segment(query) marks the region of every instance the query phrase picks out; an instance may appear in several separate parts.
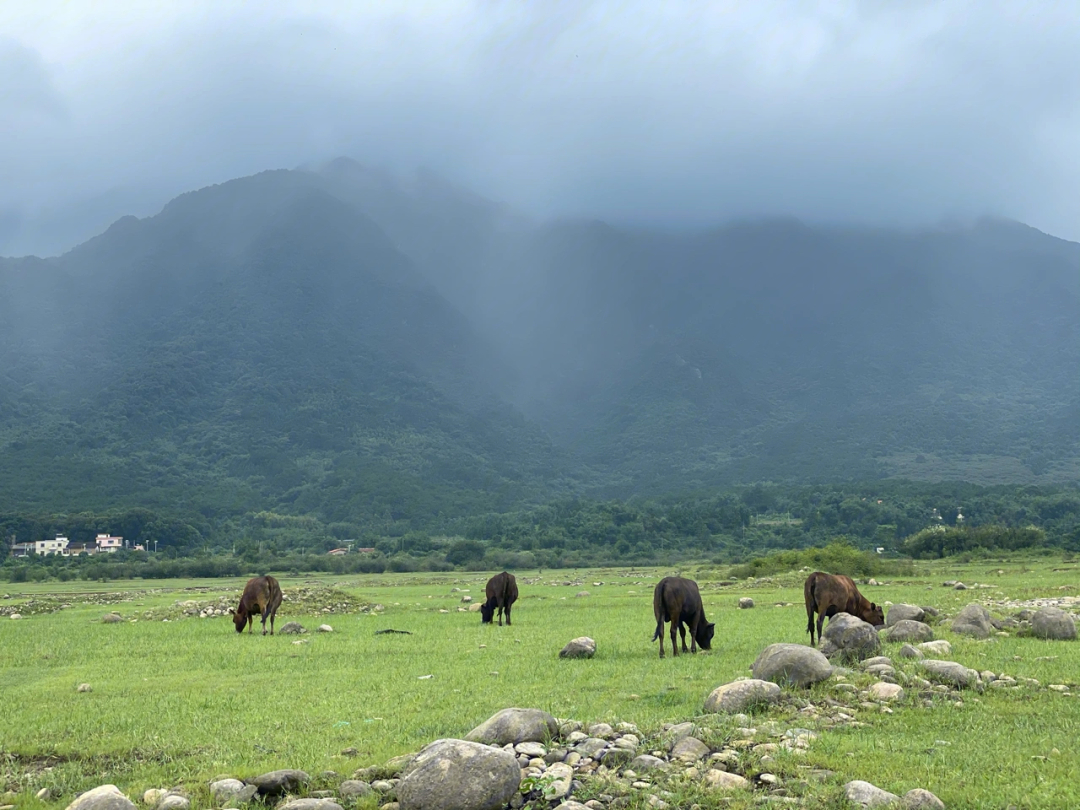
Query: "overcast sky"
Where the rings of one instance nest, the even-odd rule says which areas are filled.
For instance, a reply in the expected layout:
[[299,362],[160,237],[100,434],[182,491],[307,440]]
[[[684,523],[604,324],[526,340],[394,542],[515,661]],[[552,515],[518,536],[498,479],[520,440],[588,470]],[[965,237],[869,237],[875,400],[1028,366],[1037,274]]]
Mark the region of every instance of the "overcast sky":
[[1061,237],[1080,239],[1080,2],[1048,1],[762,2],[614,2],[506,0],[502,2],[292,2],[12,0],[0,3],[0,254],[56,251],[124,213],[150,214],[179,192],[268,168],[290,167],[343,154],[405,173],[421,165],[537,216],[591,214],[617,221],[698,224],[746,215],[785,214],[812,220],[918,225],[988,213],[1014,217]]

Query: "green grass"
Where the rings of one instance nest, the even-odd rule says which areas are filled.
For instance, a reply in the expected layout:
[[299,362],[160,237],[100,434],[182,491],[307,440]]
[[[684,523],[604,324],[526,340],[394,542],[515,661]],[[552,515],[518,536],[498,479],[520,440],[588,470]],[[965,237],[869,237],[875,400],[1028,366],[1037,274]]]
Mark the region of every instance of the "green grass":
[[[748,673],[755,656],[768,642],[806,642],[800,573],[791,573],[729,587],[712,587],[727,571],[705,568],[686,572],[700,581],[709,618],[718,624],[712,653],[659,660],[652,636],[652,588],[663,570],[548,572],[534,585],[535,572],[517,572],[521,592],[512,627],[481,626],[478,614],[458,612],[462,588],[481,599],[487,574],[392,575],[318,579],[385,608],[381,613],[295,617],[285,602],[277,625],[297,617],[310,631],[326,620],[335,633],[267,637],[235,633],[228,618],[102,624],[99,617],[109,609],[134,619],[186,599],[204,599],[240,587],[238,579],[157,583],[45,583],[3,586],[0,607],[67,592],[71,608],[0,622],[0,788],[16,792],[19,807],[41,807],[33,792],[49,786],[55,806],[64,806],[77,791],[112,781],[134,797],[147,788],[184,784],[196,789],[217,775],[249,776],[283,766],[347,774],[444,736],[461,736],[502,707],[528,706],[584,721],[633,721],[645,732],[697,716],[710,689]],[[862,709],[857,718],[868,726],[824,731],[804,758],[779,758],[772,771],[794,778],[805,764],[838,772],[830,783],[814,789],[822,802],[848,779],[864,779],[896,793],[924,786],[953,807],[1055,808],[1080,805],[1073,774],[1080,773],[1080,699],[1041,689],[965,694],[962,707],[940,699],[928,710],[912,696],[888,714]],[[1057,560],[919,564],[915,575],[862,589],[874,601],[915,602],[953,612],[971,601],[1061,595],[1060,586],[1077,583],[1077,566]],[[970,667],[1076,686],[1080,644],[1011,637],[982,642],[956,637],[941,626],[937,635],[953,642],[953,659]],[[562,661],[556,654],[566,641],[581,634],[596,638],[599,652],[593,661]],[[993,588],[958,592],[940,587],[943,579],[988,582]],[[123,601],[102,606],[75,592],[120,593]],[[771,713],[789,725],[806,725],[791,705]],[[743,612],[734,606],[742,595],[752,596],[759,607]],[[282,578],[284,589],[313,582],[314,577]],[[702,801],[699,789],[686,785],[685,800]],[[383,628],[409,630],[413,635],[374,635]],[[88,694],[75,691],[83,681],[94,687]],[[718,719],[715,734],[732,736]]]

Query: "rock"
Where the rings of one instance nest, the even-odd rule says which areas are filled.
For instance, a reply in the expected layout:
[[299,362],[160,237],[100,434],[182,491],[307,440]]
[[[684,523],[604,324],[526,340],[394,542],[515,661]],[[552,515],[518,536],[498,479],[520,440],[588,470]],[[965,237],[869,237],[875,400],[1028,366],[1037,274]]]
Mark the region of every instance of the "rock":
[[166,794],[157,805],[157,810],[190,810],[190,801],[187,797],[177,794]]
[[596,652],[596,642],[592,639],[588,637],[579,637],[570,641],[559,653],[559,658],[592,658]]
[[278,806],[277,810],[343,810],[340,804],[328,798],[300,798],[288,802]]
[[586,590],[576,592],[575,597],[580,598],[590,597],[590,593]]
[[104,615],[101,621],[104,623],[119,623],[123,621],[123,617],[113,611]]
[[533,741],[528,741],[519,743],[514,746],[515,752],[530,757],[528,758],[542,757],[547,754],[547,748],[541,743]]
[[91,684],[87,683],[81,683],[76,687],[76,691],[80,693],[87,693],[92,692],[92,688]]
[[952,585],[954,590],[966,590],[969,588],[961,582],[957,582]]
[[954,633],[968,635],[981,639],[988,638],[993,630],[989,614],[985,607],[976,603],[971,603],[961,610],[952,621],[951,628]]
[[409,753],[390,758],[379,770],[382,772],[397,775],[399,774],[411,765],[415,758],[415,753]]
[[978,682],[978,674],[974,669],[970,669],[955,662],[932,659],[925,659],[919,663],[929,680],[943,684],[956,686],[960,688],[971,688],[976,686]]
[[12,620],[21,620],[23,617],[18,613],[13,613],[8,617]]
[[749,609],[754,608],[755,604],[753,599],[749,597],[741,597],[738,602],[738,607],[741,609]]
[[214,801],[219,804],[240,804],[250,801],[259,789],[254,785],[245,785],[241,780],[229,778],[215,781],[210,784],[209,788]]
[[711,769],[704,775],[704,782],[708,787],[719,790],[726,790],[745,789],[750,787],[749,781],[740,775],[716,769]]
[[600,754],[599,761],[604,765],[611,769],[617,769],[627,765],[633,759],[635,755],[634,751],[623,748],[613,746],[606,749]]
[[563,762],[557,762],[548,766],[545,772],[545,778],[548,783],[542,790],[544,799],[548,801],[557,801],[563,799],[570,793],[575,770],[569,765]]
[[299,635],[307,632],[305,628],[298,622],[294,621],[290,621],[283,625],[277,632],[284,635],[290,635],[294,634]]
[[940,656],[950,655],[952,651],[951,643],[946,640],[933,640],[935,641],[925,642],[916,645],[917,649],[925,654]]
[[905,810],[945,810],[945,805],[938,797],[929,791],[921,788],[916,788],[906,793],[901,800],[901,807]]
[[886,641],[893,642],[914,642],[919,643],[933,640],[934,635],[933,630],[930,626],[920,621],[904,619],[897,622],[886,630]]
[[677,759],[689,764],[703,758],[710,753],[709,747],[702,741],[694,737],[689,736],[681,739],[675,744],[671,751],[671,755],[672,759]]
[[42,788],[36,792],[35,796],[38,800],[43,802],[47,802],[51,800],[52,796],[51,792],[49,788]]
[[899,802],[899,796],[883,790],[867,782],[857,780],[846,783],[843,787],[844,793],[849,802],[867,808],[887,807]]
[[462,596],[460,601],[463,603],[470,603],[473,601],[471,596],[469,595],[466,595]]
[[630,769],[636,772],[644,773],[657,770],[666,770],[667,764],[664,760],[652,755],[645,754],[635,757],[629,764]]
[[846,613],[838,613],[833,616],[822,634],[821,652],[827,658],[836,658],[843,661],[857,661],[876,655],[880,650],[881,645],[876,628],[863,620]]
[[167,791],[162,789],[147,789],[143,794],[142,799],[143,803],[152,808],[156,808],[162,798],[166,795]]
[[333,627],[327,624],[322,624],[317,628],[317,632],[322,633],[333,633]]
[[1031,631],[1032,635],[1039,638],[1055,640],[1073,640],[1077,638],[1077,632],[1074,619],[1070,614],[1056,607],[1043,607],[1034,613],[1031,619]]
[[431,743],[422,749],[396,788],[400,810],[498,810],[504,807],[518,791],[522,773],[513,753],[475,742],[451,739],[442,739]]
[[67,806],[67,810],[136,810],[136,805],[129,799],[114,785],[106,784],[88,791],[80,795]]
[[246,784],[255,786],[259,795],[274,797],[283,795],[290,792],[294,792],[301,786],[307,783],[310,778],[306,772],[292,769],[283,769],[266,773],[247,780]]
[[887,628],[891,627],[900,621],[907,620],[919,622],[924,622],[926,614],[923,608],[908,604],[901,603],[890,607],[887,615],[885,624]]
[[465,735],[467,741],[497,745],[515,745],[526,742],[545,742],[558,736],[558,725],[554,717],[546,712],[538,709],[507,708],[500,711]]
[[714,689],[705,700],[703,711],[707,713],[727,713],[732,714],[746,711],[754,706],[772,704],[779,700],[781,693],[780,686],[767,680],[747,679],[726,684]]
[[468,612],[479,612],[484,604],[476,602],[469,605]]
[[910,659],[921,659],[925,657],[924,653],[919,649],[909,644],[904,644],[898,653],[901,658]]
[[751,667],[754,678],[781,684],[808,686],[826,679],[832,674],[832,667],[822,653],[808,646],[788,643],[778,643],[767,646],[759,655]]
[[369,782],[353,779],[342,781],[338,791],[339,795],[344,798],[358,798],[370,795],[374,792]]
[[891,701],[903,699],[904,691],[899,685],[890,683],[881,682],[871,685],[869,692],[871,698],[877,700]]

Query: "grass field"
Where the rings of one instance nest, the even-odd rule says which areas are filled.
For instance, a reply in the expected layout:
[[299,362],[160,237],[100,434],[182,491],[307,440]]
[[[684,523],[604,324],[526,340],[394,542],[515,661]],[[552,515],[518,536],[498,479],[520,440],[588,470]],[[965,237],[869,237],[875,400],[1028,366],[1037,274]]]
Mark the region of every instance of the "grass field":
[[[698,580],[717,633],[711,653],[660,660],[652,638],[652,586],[667,570],[518,571],[520,591],[512,627],[482,626],[478,613],[458,612],[464,593],[481,600],[487,574],[394,575],[281,579],[283,589],[327,585],[385,609],[359,613],[314,615],[314,601],[298,616],[295,601],[283,604],[277,625],[296,618],[312,631],[302,637],[236,634],[228,618],[182,617],[176,602],[237,595],[241,580],[0,585],[0,609],[27,609],[22,620],[0,619],[0,788],[18,808],[63,807],[79,791],[110,781],[135,797],[148,787],[199,786],[218,775],[248,776],[283,767],[342,774],[413,750],[438,737],[459,736],[506,706],[538,707],[566,719],[634,722],[646,733],[699,715],[704,697],[716,686],[747,674],[758,652],[770,642],[806,642],[800,573],[719,587],[724,570],[692,568],[682,572]],[[956,636],[940,625],[935,631],[954,645],[952,659],[974,668],[1041,681],[1040,687],[965,694],[961,706],[944,699],[927,708],[912,696],[886,715],[876,707],[858,713],[865,726],[824,731],[798,763],[780,761],[774,772],[810,765],[837,772],[821,789],[822,800],[849,779],[863,779],[896,793],[923,786],[953,808],[1060,808],[1080,806],[1080,703],[1077,686],[1080,644],[1008,636],[981,642]],[[932,605],[949,614],[970,603],[1077,594],[1078,566],[1058,559],[919,565],[916,575],[861,589],[874,601]],[[590,661],[558,660],[563,643],[580,634],[596,638],[599,653]],[[947,578],[993,586],[960,592],[940,586]],[[800,725],[791,708],[776,710],[778,720]],[[100,617],[114,609],[127,621],[104,625]],[[756,609],[737,610],[739,596],[754,597]],[[53,794],[47,804],[33,797],[44,786]],[[1047,690],[1048,684],[1067,684],[1071,694]],[[322,621],[333,625],[334,633],[313,633]],[[823,697],[831,687],[822,684],[810,693]],[[375,635],[387,627],[412,633]],[[990,606],[996,616],[1016,611]]]

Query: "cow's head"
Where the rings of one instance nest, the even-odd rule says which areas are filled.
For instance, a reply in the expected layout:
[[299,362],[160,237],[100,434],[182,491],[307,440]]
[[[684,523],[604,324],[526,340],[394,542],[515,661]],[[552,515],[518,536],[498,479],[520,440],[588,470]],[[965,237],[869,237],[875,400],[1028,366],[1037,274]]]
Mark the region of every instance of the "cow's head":
[[698,646],[705,650],[711,650],[711,641],[713,638],[715,630],[715,623],[707,623],[699,629],[697,640]]
[[238,610],[233,612],[232,617],[234,622],[235,628],[238,633],[242,633],[244,628],[247,623],[247,614],[240,610]]
[[495,611],[495,606],[486,603],[482,603],[480,609],[482,619],[482,623],[492,623]]
[[868,623],[876,627],[884,625],[885,619],[883,607],[871,602],[868,609],[865,610],[861,618]]

